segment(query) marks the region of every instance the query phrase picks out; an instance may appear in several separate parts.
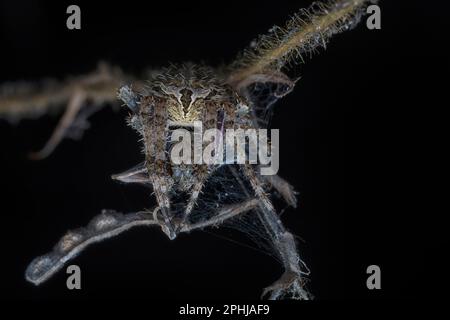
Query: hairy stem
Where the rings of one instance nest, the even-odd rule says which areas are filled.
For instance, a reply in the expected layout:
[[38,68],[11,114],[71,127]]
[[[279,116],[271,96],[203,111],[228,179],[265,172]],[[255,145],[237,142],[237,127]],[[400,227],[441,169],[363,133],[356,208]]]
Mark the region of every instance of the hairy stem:
[[[31,262],[26,270],[25,275],[26,280],[36,285],[43,283],[50,278],[62,268],[70,260],[76,257],[85,249],[92,244],[114,237],[132,228],[140,226],[157,226],[164,227],[165,224],[155,219],[157,207],[151,211],[123,214],[109,210],[105,210],[91,221],[87,227],[67,232],[61,239],[51,252],[36,258]],[[224,221],[256,208],[258,204],[258,200],[253,198],[238,204],[225,207],[220,210],[218,214],[209,220],[190,225],[184,225],[180,232],[189,232],[207,227],[221,224]]]
[[273,27],[270,33],[259,38],[257,42],[253,44],[251,48],[244,53],[241,58],[231,65],[231,73],[228,78],[228,82],[234,84],[238,83],[255,74],[277,71],[287,64],[294,62],[299,59],[302,60],[302,54],[312,52],[321,46],[325,46],[328,39],[333,35],[351,28],[359,22],[366,4],[375,1],[367,0],[331,0],[326,3],[314,3],[308,10],[302,10],[288,21],[285,27]]

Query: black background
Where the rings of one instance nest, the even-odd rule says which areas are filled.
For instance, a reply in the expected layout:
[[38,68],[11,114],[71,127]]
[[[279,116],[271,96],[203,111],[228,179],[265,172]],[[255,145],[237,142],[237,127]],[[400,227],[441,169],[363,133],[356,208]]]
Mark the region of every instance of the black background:
[[[354,30],[335,36],[327,48],[298,68],[302,78],[294,92],[277,104],[272,126],[281,130],[281,174],[301,192],[299,208],[286,210],[282,218],[289,229],[304,240],[299,242],[299,249],[311,272],[309,288],[317,299],[418,298],[440,295],[435,291],[425,291],[423,285],[438,289],[445,264],[432,253],[443,252],[444,234],[438,231],[433,215],[433,201],[425,201],[426,193],[437,186],[422,179],[436,174],[421,158],[434,159],[432,141],[443,133],[442,119],[437,112],[446,105],[438,100],[447,83],[438,76],[448,73],[448,55],[444,48],[445,10],[440,7],[444,2],[383,1],[382,7],[382,30],[368,30],[363,22]],[[47,160],[34,162],[27,159],[27,152],[41,147],[58,121],[57,116],[45,116],[37,120],[25,120],[14,126],[0,120],[1,170],[1,290],[3,298],[44,299],[113,298],[172,299],[178,301],[248,299],[258,298],[262,288],[277,279],[282,270],[273,258],[229,240],[240,239],[240,234],[226,233],[224,238],[205,231],[182,236],[171,242],[157,229],[137,229],[91,247],[72,262],[82,268],[82,291],[66,290],[64,270],[38,288],[23,280],[24,270],[32,258],[48,251],[66,230],[84,225],[104,207],[128,212],[151,206],[150,190],[114,183],[109,176],[129,168],[142,160],[137,136],[125,123],[126,110],[115,112],[109,107],[91,117],[92,126],[81,141],[65,140]],[[0,81],[54,77],[60,79],[67,75],[91,71],[101,59],[121,66],[128,72],[139,73],[144,67],[163,66],[169,62],[202,61],[214,65],[228,62],[257,35],[265,32],[274,24],[281,24],[299,8],[308,6],[312,1],[207,2],[129,1],[118,3],[76,1],[82,12],[82,30],[68,31],[66,26],[68,2],[2,1],[0,6],[1,38]],[[368,291],[365,285],[367,265],[378,264],[382,271],[382,291]]]

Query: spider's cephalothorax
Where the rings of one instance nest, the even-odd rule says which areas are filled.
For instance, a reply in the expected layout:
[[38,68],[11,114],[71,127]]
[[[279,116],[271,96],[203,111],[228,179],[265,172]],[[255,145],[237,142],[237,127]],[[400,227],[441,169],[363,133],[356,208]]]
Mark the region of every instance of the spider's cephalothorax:
[[[227,129],[250,128],[252,124],[251,114],[245,98],[241,97],[224,79],[219,78],[212,68],[204,66],[198,66],[189,63],[177,66],[173,65],[153,75],[144,88],[135,93],[129,86],[123,86],[119,91],[119,98],[130,108],[132,113],[129,119],[129,124],[141,134],[144,145],[144,153],[146,158],[145,167],[139,170],[146,170],[148,175],[148,182],[152,185],[165,225],[163,229],[171,239],[175,237],[177,230],[180,230],[194,207],[201,190],[211,173],[216,169],[218,165],[196,164],[174,164],[169,157],[172,130],[183,128],[193,132],[195,123],[201,123],[202,130],[211,129],[216,129],[223,133]],[[172,193],[184,192],[190,195],[185,211],[181,216],[176,216],[170,211]]]

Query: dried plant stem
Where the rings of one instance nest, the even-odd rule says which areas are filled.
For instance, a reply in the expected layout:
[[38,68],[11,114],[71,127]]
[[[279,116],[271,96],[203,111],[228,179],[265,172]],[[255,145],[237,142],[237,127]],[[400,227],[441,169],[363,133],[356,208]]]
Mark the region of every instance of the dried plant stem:
[[[157,208],[143,212],[123,214],[109,210],[105,210],[91,221],[87,227],[71,231],[65,234],[55,247],[52,252],[38,257],[33,260],[28,267],[25,274],[25,279],[37,286],[50,278],[56,273],[70,260],[76,257],[85,249],[92,244],[114,237],[132,228],[140,226],[156,226],[165,227],[160,221],[154,218]],[[225,207],[220,210],[216,216],[209,220],[190,225],[184,225],[180,232],[190,232],[198,229],[202,229],[210,226],[219,225],[224,221],[251,210],[257,207],[258,203],[257,199],[252,198],[242,203]]]
[[327,41],[332,35],[351,28],[359,22],[361,15],[366,4],[372,1],[366,0],[334,0],[324,4],[320,3],[314,3],[308,10],[302,10],[291,18],[284,28],[277,27],[273,27],[270,33],[261,37],[232,66],[232,71],[228,79],[229,83],[235,84],[240,82],[255,74],[264,73],[268,73],[269,70],[276,71],[280,70],[285,65],[302,59],[303,54],[314,51],[321,46],[325,47]]

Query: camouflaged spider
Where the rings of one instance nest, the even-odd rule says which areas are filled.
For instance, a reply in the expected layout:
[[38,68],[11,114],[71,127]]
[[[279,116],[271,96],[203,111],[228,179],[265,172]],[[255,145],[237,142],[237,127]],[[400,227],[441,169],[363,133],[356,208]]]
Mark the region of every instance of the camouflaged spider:
[[[366,12],[367,0],[335,0],[324,3],[317,3],[293,16],[283,28],[273,26],[268,35],[262,36],[232,64],[224,68],[219,69],[191,64],[175,65],[150,74],[148,83],[137,81],[130,85],[120,85],[133,79],[117,69],[113,70],[102,67],[101,71],[84,77],[76,78],[56,87],[44,87],[43,91],[36,93],[30,91],[8,92],[0,98],[0,114],[4,117],[14,118],[43,113],[50,106],[69,101],[67,110],[54,134],[42,151],[34,156],[42,158],[49,154],[64,136],[77,126],[83,128],[85,118],[80,111],[85,101],[93,100],[95,105],[112,102],[119,87],[117,95],[131,111],[129,123],[142,137],[145,162],[112,178],[127,183],[137,183],[151,185],[157,201],[156,208],[135,213],[124,214],[106,210],[92,221],[87,227],[68,232],[50,253],[36,258],[27,268],[26,279],[37,285],[48,279],[68,261],[90,244],[109,238],[138,225],[159,225],[171,240],[180,233],[222,224],[226,221],[251,212],[251,218],[259,221],[264,227],[272,247],[285,269],[284,276],[263,291],[263,296],[269,294],[270,299],[290,298],[307,299],[311,297],[305,287],[305,271],[292,234],[285,229],[270,199],[271,191],[276,190],[290,206],[296,207],[295,191],[287,182],[278,176],[262,176],[257,173],[257,166],[249,164],[238,165],[172,164],[166,157],[171,133],[174,128],[192,127],[194,121],[201,121],[205,128],[217,128],[222,131],[228,128],[259,128],[267,125],[264,115],[276,101],[290,92],[296,83],[282,71],[289,63],[296,62],[304,54],[313,52],[335,34],[355,26]],[[228,192],[206,192],[207,184],[218,185],[226,189],[240,189],[230,196]],[[210,203],[221,204],[220,209]]]

